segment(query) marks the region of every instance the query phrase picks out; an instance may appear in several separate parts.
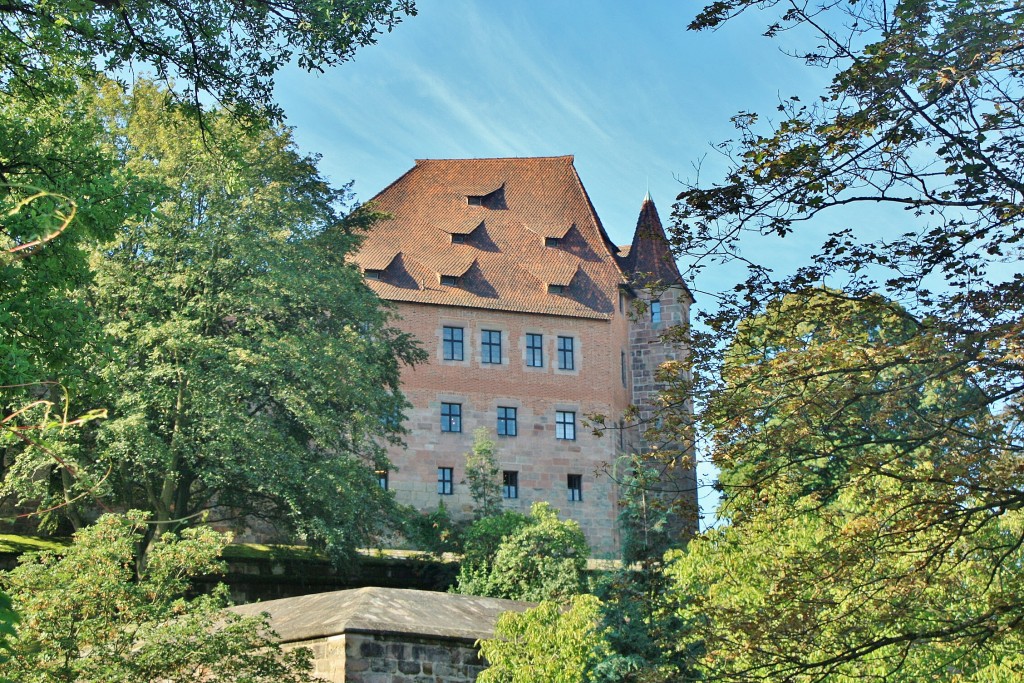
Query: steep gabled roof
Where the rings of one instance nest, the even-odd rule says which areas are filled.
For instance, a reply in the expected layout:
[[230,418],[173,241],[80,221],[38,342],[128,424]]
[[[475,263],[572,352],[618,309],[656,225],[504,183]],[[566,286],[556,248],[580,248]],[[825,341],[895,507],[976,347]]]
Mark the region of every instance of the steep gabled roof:
[[653,286],[657,287],[680,286],[689,292],[678,269],[654,202],[647,194],[643,200],[632,243],[627,251],[623,249],[623,254],[620,258],[628,278],[633,285],[639,287]]
[[[617,248],[611,244],[576,173],[571,156],[527,158],[418,160],[413,168],[371,200],[377,209],[394,217],[374,225],[354,259],[364,270],[387,260],[385,252],[403,256],[391,262],[385,278],[368,283],[384,299],[399,301],[605,319],[615,312],[618,286],[625,280],[615,256]],[[438,284],[441,276],[460,276],[457,286]],[[547,285],[560,285],[560,293],[551,294]]]

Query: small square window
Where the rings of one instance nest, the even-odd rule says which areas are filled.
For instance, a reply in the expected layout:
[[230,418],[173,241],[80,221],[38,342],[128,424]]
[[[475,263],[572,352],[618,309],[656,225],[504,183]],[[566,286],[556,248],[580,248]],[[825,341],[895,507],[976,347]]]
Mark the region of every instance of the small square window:
[[517,408],[513,407],[497,407],[497,434],[503,436],[517,436]]
[[526,335],[526,364],[530,367],[543,367],[543,336],[540,334],[533,334],[531,333]]
[[567,488],[568,500],[574,502],[582,501],[582,475],[578,474],[569,474],[567,477]]
[[447,432],[458,433],[462,431],[461,414],[461,404],[457,403],[441,403],[441,432]]
[[574,337],[559,336],[557,348],[558,352],[558,359],[559,369],[564,370],[574,370],[575,366],[574,349]]
[[575,411],[556,411],[556,438],[563,440],[576,440],[575,417]]
[[443,326],[443,356],[444,360],[453,360],[460,361],[464,360],[464,348],[463,344],[464,338],[464,328],[452,326]]
[[388,470],[377,470],[376,472],[378,479],[378,484],[381,489],[385,491],[389,490],[389,474]]
[[501,331],[495,330],[482,330],[482,347],[481,362],[484,364],[501,364],[502,360],[502,356]]
[[503,471],[503,487],[502,494],[505,499],[518,499],[518,471]]
[[657,300],[653,300],[650,305],[651,319],[652,323],[660,323],[662,320],[661,303]]
[[438,467],[438,471],[437,490],[439,495],[452,495],[453,491],[453,468],[449,467]]

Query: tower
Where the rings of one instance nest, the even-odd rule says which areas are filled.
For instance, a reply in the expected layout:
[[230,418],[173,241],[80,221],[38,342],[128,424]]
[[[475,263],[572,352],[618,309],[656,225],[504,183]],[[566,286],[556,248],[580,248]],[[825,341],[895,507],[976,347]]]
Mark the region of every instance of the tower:
[[[644,505],[649,505],[655,513],[666,512],[666,525],[660,528],[671,543],[697,532],[697,499],[693,444],[687,433],[692,417],[692,404],[688,398],[668,411],[663,406],[662,392],[671,384],[680,383],[685,386],[690,380],[688,338],[690,306],[695,300],[681,277],[654,202],[648,193],[643,200],[631,246],[623,264],[623,269],[636,297],[629,325],[629,339],[631,374],[631,400],[635,407],[640,436],[638,457],[640,468],[656,475],[643,482]],[[662,543],[648,542],[647,546],[658,547]]]

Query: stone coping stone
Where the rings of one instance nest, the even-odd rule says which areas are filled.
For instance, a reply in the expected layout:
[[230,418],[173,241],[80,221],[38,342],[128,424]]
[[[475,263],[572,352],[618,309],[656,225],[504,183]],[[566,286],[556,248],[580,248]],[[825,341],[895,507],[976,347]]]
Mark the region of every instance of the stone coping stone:
[[233,612],[243,615],[269,614],[271,626],[279,635],[281,642],[299,642],[351,633],[394,634],[431,638],[471,641],[493,637],[495,624],[501,613],[508,611],[523,612],[537,603],[418,590],[374,587],[365,587],[248,604],[229,608]]

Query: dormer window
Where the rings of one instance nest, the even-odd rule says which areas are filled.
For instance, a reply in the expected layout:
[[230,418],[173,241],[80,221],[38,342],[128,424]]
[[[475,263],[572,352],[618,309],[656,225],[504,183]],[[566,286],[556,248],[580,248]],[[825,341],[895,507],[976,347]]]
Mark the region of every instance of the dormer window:
[[548,293],[555,294],[563,294],[565,290],[565,286],[558,284],[548,284]]
[[460,278],[458,276],[442,275],[440,277],[440,284],[444,286],[459,287]]
[[454,244],[465,244],[467,241],[467,236],[464,234],[451,234],[451,242]]
[[468,206],[480,206],[489,209],[508,209],[505,201],[504,184],[485,194],[465,194]]
[[480,195],[471,195],[467,197],[467,201],[468,205],[473,206],[482,206],[484,202],[484,196]]
[[364,272],[366,279],[373,280],[382,280],[383,270],[377,269],[366,269]]
[[560,238],[556,237],[545,237],[545,247],[558,247],[560,244]]

